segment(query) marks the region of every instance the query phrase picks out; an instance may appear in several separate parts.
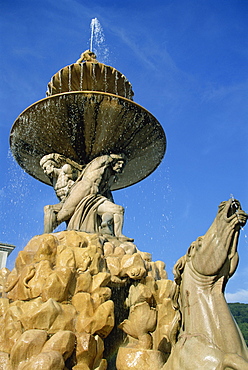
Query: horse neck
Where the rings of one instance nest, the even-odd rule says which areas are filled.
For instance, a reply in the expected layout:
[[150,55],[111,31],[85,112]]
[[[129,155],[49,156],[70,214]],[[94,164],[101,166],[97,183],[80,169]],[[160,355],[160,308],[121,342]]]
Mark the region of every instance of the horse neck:
[[231,315],[222,291],[223,290],[224,278],[215,276],[204,276],[197,273],[192,266],[191,262],[187,262],[184,269],[182,282],[180,289],[180,308],[182,315],[182,327],[181,334],[186,335],[202,335],[208,339],[225,352],[236,352],[244,357],[244,342],[241,338],[240,333]]

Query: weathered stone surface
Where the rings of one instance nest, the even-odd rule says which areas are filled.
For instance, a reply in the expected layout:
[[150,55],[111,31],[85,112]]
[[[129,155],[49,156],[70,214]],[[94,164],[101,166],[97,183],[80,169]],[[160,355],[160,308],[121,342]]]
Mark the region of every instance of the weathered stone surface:
[[158,280],[156,283],[158,288],[155,293],[155,297],[157,304],[156,308],[158,313],[157,320],[157,325],[156,330],[152,333],[153,339],[153,347],[165,353],[168,357],[171,351],[172,344],[176,341],[176,336],[179,328],[178,313],[174,308],[172,301],[169,297],[174,283],[170,280]]
[[76,352],[77,366],[73,367],[73,370],[78,369],[76,370],[83,369],[91,369],[95,360],[97,353],[97,342],[94,336],[90,334],[83,333],[81,334],[77,334],[77,347]]
[[9,299],[7,298],[0,298],[0,317],[2,317],[7,311],[9,307]]
[[73,274],[70,267],[62,267],[60,268],[56,268],[47,278],[42,291],[42,297],[43,301],[46,301],[51,298],[56,301],[61,302],[68,300],[68,296],[70,285],[72,280]]
[[4,352],[10,353],[11,349],[16,342],[22,334],[23,330],[23,327],[20,321],[20,316],[22,312],[20,308],[16,306],[13,306],[8,309],[6,313],[0,320],[0,350]]
[[153,350],[147,350],[141,349],[137,350],[130,348],[121,347],[118,352],[116,367],[117,367],[117,370],[142,370],[161,369],[164,363],[164,357],[162,352]]
[[157,313],[155,309],[150,307],[148,303],[144,301],[143,303],[138,303],[131,307],[128,319],[124,320],[119,326],[120,328],[133,338],[138,339],[138,342],[134,345],[140,349],[152,349],[152,337],[150,333],[154,331],[156,327],[157,319]]
[[5,352],[0,352],[0,370],[12,370],[11,367],[10,363],[9,354]]
[[18,366],[18,370],[64,370],[65,366],[62,355],[59,352],[55,351],[52,351],[48,352],[43,352],[39,354],[30,360],[22,366]]
[[[131,368],[158,369],[163,365],[166,370],[188,369],[194,362],[194,369],[201,363],[214,369],[218,366],[241,369],[247,367],[247,350],[234,324],[224,302],[221,282],[224,276],[228,277],[234,272],[237,262],[237,248],[238,233],[241,222],[245,224],[247,216],[239,209],[232,213],[232,203],[223,203],[217,218],[205,236],[197,239],[190,247],[186,256],[179,260],[175,267],[176,284],[167,279],[162,261],[152,262],[150,254],[138,251],[131,241],[127,249],[119,239],[98,235],[89,235],[79,232],[61,232],[57,234],[36,236],[18,256],[15,268],[7,277],[6,297],[0,299],[0,363],[4,370],[63,369],[73,369],[106,370],[108,361],[112,365],[111,359],[120,348],[117,364],[119,370]],[[218,320],[225,328],[225,332],[214,329],[216,311],[219,312]],[[210,313],[202,320],[194,320],[193,313],[199,318],[203,305],[205,311]],[[205,322],[213,331],[212,337],[207,338],[204,328]],[[202,294],[207,295],[211,302],[211,306],[204,306],[208,300],[202,301]],[[181,309],[185,321],[184,330],[180,327]],[[207,264],[203,261],[206,256],[215,259]],[[232,345],[228,342],[227,331],[233,339]],[[219,248],[212,248],[212,241],[215,239]],[[238,356],[231,352],[231,347],[235,346]],[[214,340],[218,343],[209,348],[209,343]],[[113,269],[110,262],[112,258],[116,263]],[[43,272],[40,284],[38,277]],[[201,289],[196,288],[200,280]],[[195,269],[198,278],[194,279]],[[194,354],[190,361],[189,353]],[[215,307],[211,314],[210,307]],[[217,273],[212,274],[214,267]],[[202,330],[203,336],[198,335]],[[201,362],[204,354],[205,361]],[[39,297],[33,297],[39,293]]]
[[51,274],[53,265],[55,262],[58,240],[52,235],[44,234],[44,235],[34,237],[27,245],[22,252],[19,253],[15,263],[15,267],[9,275],[7,280],[6,289],[9,298],[13,300],[28,300],[40,296],[44,282],[45,282],[47,277]]
[[[116,295],[117,288],[122,287],[123,291],[122,297],[123,305],[126,299],[126,321],[131,320],[131,326],[136,335],[132,338],[129,334],[129,345],[139,347],[151,347],[152,339],[150,332],[151,328],[151,316],[154,311],[152,304],[156,306],[156,301],[162,302],[163,283],[159,288],[153,276],[160,278],[162,273],[152,270],[150,254],[138,252],[136,246],[131,242],[124,242],[115,238],[73,231],[66,231],[50,235],[46,234],[33,238],[18,256],[15,268],[8,276],[6,291],[7,298],[0,298],[0,328],[2,333],[0,337],[0,350],[7,354],[1,357],[4,364],[19,362],[17,370],[46,369],[64,369],[65,364],[70,369],[90,369],[107,370],[107,360],[103,358],[105,343],[115,327],[115,333],[120,322],[115,322],[115,306],[119,308],[118,301],[121,295]],[[137,333],[140,317],[136,320],[135,312],[141,309],[147,320],[142,320],[142,329]],[[39,345],[34,349],[36,339],[42,336],[43,340],[39,340]],[[108,356],[114,355],[108,347]],[[139,308],[139,304],[146,306],[146,309]],[[112,300],[112,292],[114,288],[114,300]],[[155,271],[151,277],[149,271]],[[114,265],[110,262],[113,257]],[[24,339],[27,343],[23,346]],[[130,313],[128,318],[128,308]]]
[[107,337],[109,333],[110,333],[114,326],[114,305],[113,301],[109,300],[100,305],[95,312],[92,318],[91,325],[91,332],[98,335],[103,338]]
[[121,276],[126,276],[126,275],[133,279],[138,280],[142,278],[146,275],[146,271],[144,263],[144,261],[139,253],[134,253],[133,255],[129,255],[127,254],[122,257],[121,262]]
[[84,316],[92,316],[94,311],[92,299],[90,293],[82,292],[75,294],[72,299],[72,303],[76,310],[80,313],[82,312]]
[[40,353],[43,346],[47,339],[47,332],[44,330],[38,330],[32,329],[34,330],[28,330],[23,333],[17,341],[11,350],[10,355],[11,366],[16,370],[20,364],[28,360],[32,357],[37,355]]
[[106,369],[107,367],[107,363],[106,359],[102,359],[103,355],[104,347],[104,342],[102,338],[98,335],[95,335],[95,338],[97,346],[97,351],[96,356],[94,360],[93,368]]
[[110,271],[111,275],[117,276],[119,275],[121,271],[121,267],[120,260],[118,257],[114,256],[109,256],[106,258],[107,266],[108,270]]
[[79,314],[77,318],[76,325],[76,330],[80,333],[85,332],[91,334],[97,334],[103,337],[105,337],[109,334],[112,329],[114,325],[114,305],[112,301],[107,301],[103,303],[98,307],[93,314],[93,304],[91,300],[89,300],[89,296],[84,295],[81,292],[81,297],[85,299],[85,304],[82,305],[82,310]]
[[5,290],[6,288],[7,279],[9,274],[10,274],[10,270],[7,268],[2,268],[0,271],[0,293],[3,298],[7,297],[6,296]]
[[50,298],[45,302],[43,304],[42,300],[39,298],[34,301],[27,302],[22,306],[23,312],[21,316],[20,315],[20,320],[25,330],[34,329],[38,329],[47,330],[50,328],[61,311],[61,308],[57,302]]
[[69,304],[60,304],[60,306],[61,310],[56,318],[48,330],[49,334],[58,332],[60,330],[64,330],[75,331],[75,323],[76,311],[73,305]]
[[102,359],[100,362],[99,366],[94,369],[96,370],[107,370],[107,360],[106,359]]
[[129,307],[133,306],[136,304],[144,302],[152,303],[153,299],[154,299],[152,290],[146,284],[142,283],[138,283],[136,286],[132,285],[131,286],[129,290],[129,294],[126,300],[126,305]]
[[75,345],[76,336],[75,335],[72,331],[68,331],[63,330],[59,331],[55,334],[47,341],[42,349],[42,352],[58,351],[63,357],[66,361],[71,355],[74,349]]
[[98,274],[93,276],[91,288],[91,291],[92,293],[96,290],[102,287],[106,287],[106,286],[109,282],[111,278],[111,274],[104,272],[99,272]]
[[77,280],[75,291],[75,295],[76,294],[80,292],[89,292],[92,282],[92,276],[89,271],[80,272],[82,271],[80,271],[78,275]]

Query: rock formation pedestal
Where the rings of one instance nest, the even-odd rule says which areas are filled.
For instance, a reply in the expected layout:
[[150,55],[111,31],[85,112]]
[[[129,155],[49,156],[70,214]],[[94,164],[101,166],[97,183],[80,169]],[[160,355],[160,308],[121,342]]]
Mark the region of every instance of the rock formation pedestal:
[[[132,242],[109,236],[73,231],[58,232],[58,233],[35,236],[17,256],[15,267],[2,282],[3,293],[0,302],[1,321],[0,358],[0,369],[9,370],[47,369],[55,370],[115,369],[116,357],[119,350],[117,369],[124,370],[127,362],[126,352],[137,361],[137,370],[142,363],[154,363],[166,358],[166,348],[164,337],[174,314],[170,300],[165,298],[168,294],[172,282],[167,279],[164,263],[160,261],[152,262],[150,253],[140,252]],[[166,311],[166,317],[161,313]]]

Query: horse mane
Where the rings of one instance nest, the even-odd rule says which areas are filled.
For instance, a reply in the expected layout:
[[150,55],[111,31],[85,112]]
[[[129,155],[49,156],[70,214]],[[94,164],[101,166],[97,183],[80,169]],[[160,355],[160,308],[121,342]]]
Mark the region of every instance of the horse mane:
[[[176,312],[176,313],[172,322],[171,325],[169,336],[170,341],[173,347],[176,343],[177,339],[182,323],[181,322],[180,299],[180,288],[182,279],[182,275],[187,261],[189,261],[191,254],[192,249],[195,248],[196,242],[193,242],[190,246],[186,254],[179,259],[178,260],[174,266],[173,271],[174,277],[174,281],[172,285],[169,297],[172,301],[172,305]],[[198,237],[197,242],[199,238]]]

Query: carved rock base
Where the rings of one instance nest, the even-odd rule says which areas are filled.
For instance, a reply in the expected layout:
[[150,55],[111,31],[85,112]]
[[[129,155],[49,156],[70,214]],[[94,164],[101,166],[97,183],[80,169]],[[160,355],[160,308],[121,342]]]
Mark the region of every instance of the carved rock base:
[[164,343],[170,331],[170,324],[174,317],[174,310],[168,297],[172,282],[167,279],[164,262],[152,262],[150,253],[140,252],[132,242],[118,239],[111,236],[72,231],[65,231],[57,233],[35,236],[17,256],[15,267],[11,272],[4,268],[0,273],[0,277],[2,297],[0,299],[0,370],[60,370],[79,370],[83,369],[96,370],[116,369],[116,358],[119,348],[125,344],[136,349],[121,348],[118,357],[119,369],[128,369],[127,350],[132,358],[131,362],[138,368],[148,369],[148,363],[153,364],[152,369],[158,369],[164,358],[159,350],[168,352]]
[[161,351],[155,350],[145,350],[134,348],[124,347],[119,348],[116,364],[117,370],[131,370],[129,369],[137,370],[141,370],[161,369],[165,361],[165,355]]

